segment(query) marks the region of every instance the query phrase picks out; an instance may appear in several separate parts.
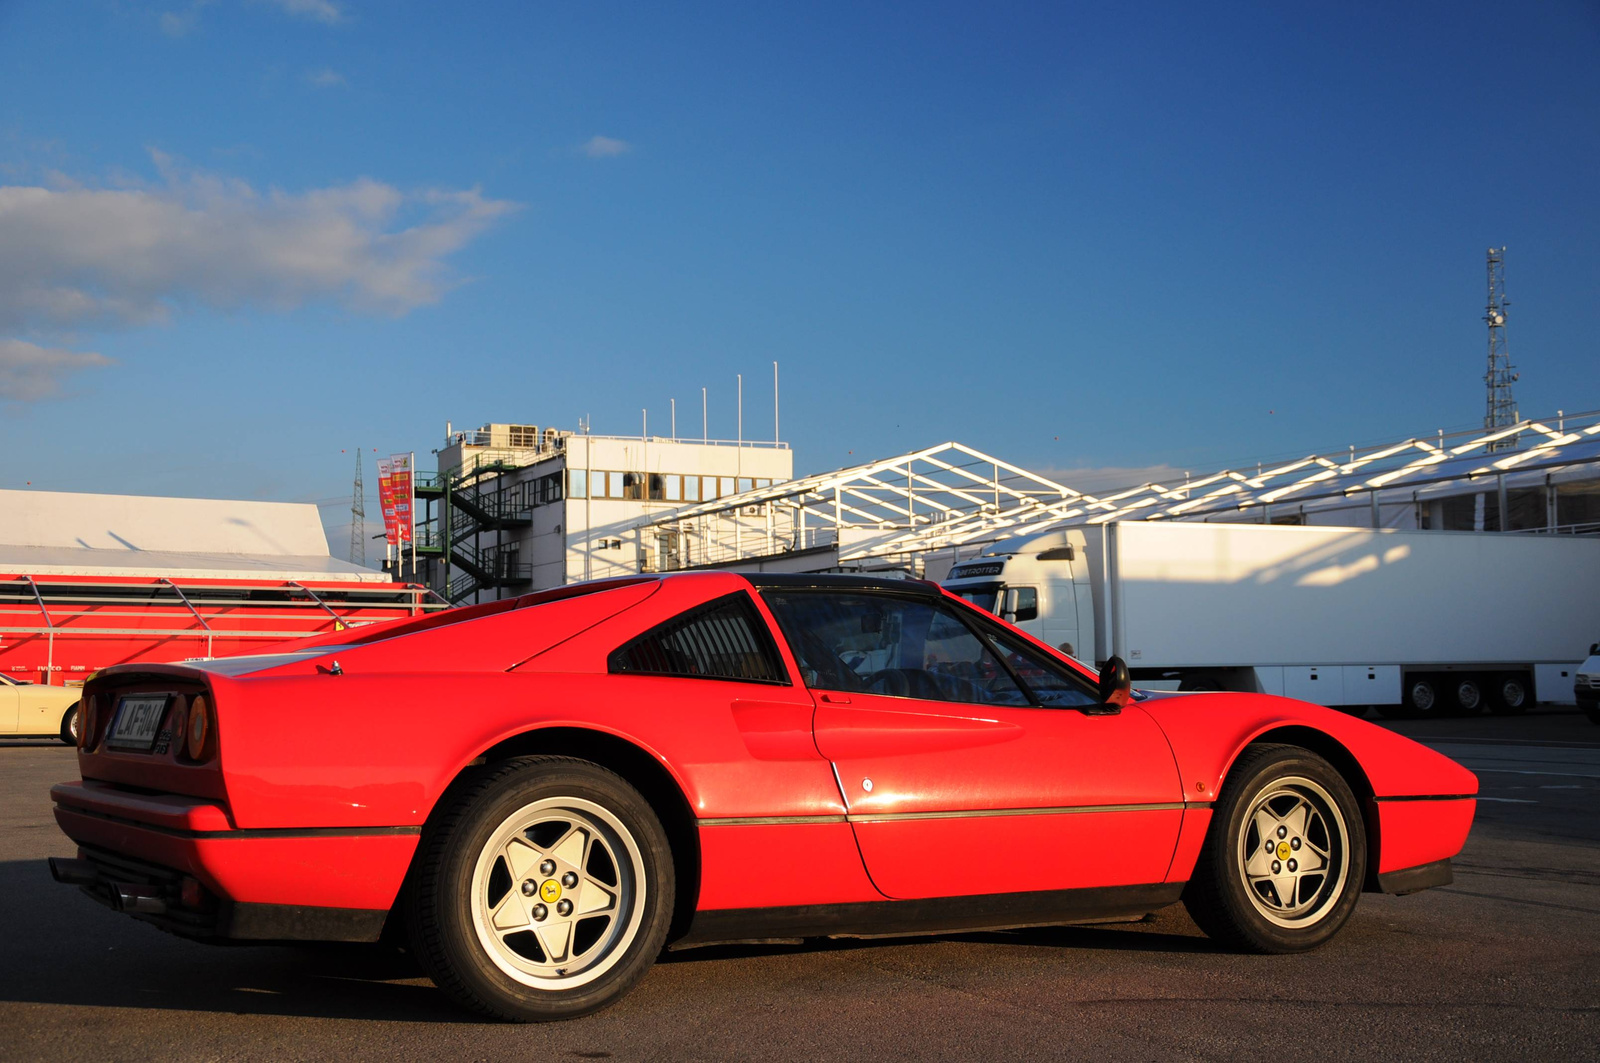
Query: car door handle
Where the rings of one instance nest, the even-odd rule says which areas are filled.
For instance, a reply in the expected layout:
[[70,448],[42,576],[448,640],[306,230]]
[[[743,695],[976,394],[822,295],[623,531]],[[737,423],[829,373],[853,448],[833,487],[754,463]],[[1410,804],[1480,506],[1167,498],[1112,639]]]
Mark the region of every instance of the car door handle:
[[827,704],[840,705],[847,705],[851,704],[851,699],[847,695],[828,693],[820,693],[820,700]]

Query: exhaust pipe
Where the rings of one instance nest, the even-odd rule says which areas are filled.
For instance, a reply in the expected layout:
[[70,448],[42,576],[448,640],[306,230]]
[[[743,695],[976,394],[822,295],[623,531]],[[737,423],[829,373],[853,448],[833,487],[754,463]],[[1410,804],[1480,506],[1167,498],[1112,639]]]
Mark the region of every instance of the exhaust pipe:
[[48,865],[53,879],[59,883],[73,885],[95,885],[99,880],[98,871],[92,863],[86,860],[53,857],[48,859]]
[[162,914],[167,911],[167,903],[150,888],[121,883],[111,883],[111,892],[114,908],[120,912],[131,913]]
[[107,881],[92,862],[86,860],[48,857],[48,864],[52,877],[59,883],[89,887],[94,896],[117,911],[129,913],[162,914],[168,912],[168,902],[154,889],[147,886]]

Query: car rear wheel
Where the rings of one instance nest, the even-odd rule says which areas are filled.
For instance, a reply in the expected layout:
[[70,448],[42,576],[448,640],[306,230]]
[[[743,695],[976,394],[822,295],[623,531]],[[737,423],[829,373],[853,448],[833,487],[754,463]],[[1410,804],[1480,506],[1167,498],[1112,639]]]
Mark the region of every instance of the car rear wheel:
[[663,945],[673,910],[673,867],[666,835],[646,800],[622,778],[596,764],[567,758],[522,758],[492,766],[459,791],[443,814],[425,831],[407,911],[414,949],[425,970],[448,995],[471,1010],[511,1021],[545,1021],[576,1017],[601,1009],[625,994],[646,972]]
[[79,739],[81,714],[80,713],[80,703],[74,703],[67,711],[63,717],[59,734],[60,741],[68,745],[77,746]]
[[1324,759],[1301,747],[1263,744],[1249,747],[1232,768],[1220,794],[1201,855],[1183,899],[1196,924],[1212,938],[1241,950],[1266,953],[1290,953],[1316,948],[1334,935],[1354,911],[1366,875],[1366,842],[1359,804],[1343,778]]

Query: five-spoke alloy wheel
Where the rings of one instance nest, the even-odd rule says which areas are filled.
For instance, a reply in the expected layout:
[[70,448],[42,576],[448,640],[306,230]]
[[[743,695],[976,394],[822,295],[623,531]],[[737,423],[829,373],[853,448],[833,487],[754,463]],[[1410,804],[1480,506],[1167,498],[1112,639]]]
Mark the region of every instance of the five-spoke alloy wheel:
[[1249,747],[1232,768],[1214,810],[1211,826],[1184,900],[1194,920],[1209,936],[1254,952],[1295,952],[1317,947],[1333,935],[1354,910],[1366,874],[1366,839],[1359,805],[1345,780],[1321,757],[1295,746],[1263,744]]
[[1339,858],[1349,848],[1348,829],[1334,799],[1319,785],[1309,778],[1288,775],[1254,797],[1245,830],[1240,833],[1237,867],[1253,905],[1264,918],[1280,927],[1295,927],[1313,922],[1331,902],[1339,897],[1348,869],[1348,862]]
[[673,864],[664,831],[645,799],[620,777],[592,763],[562,757],[522,758],[487,767],[455,796],[449,810],[425,831],[408,912],[414,946],[425,969],[442,989],[469,1008],[498,1017],[527,1022],[569,1018],[595,1011],[617,999],[642,977],[662,947],[673,909]]

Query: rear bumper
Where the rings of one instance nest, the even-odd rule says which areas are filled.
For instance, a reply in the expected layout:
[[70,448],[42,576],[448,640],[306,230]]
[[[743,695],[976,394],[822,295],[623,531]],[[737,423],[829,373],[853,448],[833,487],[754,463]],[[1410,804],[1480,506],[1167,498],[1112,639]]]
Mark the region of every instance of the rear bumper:
[[263,943],[293,941],[374,942],[380,938],[388,911],[239,902],[185,886],[185,875],[168,868],[89,847],[80,847],[77,860],[50,859],[50,870],[56,881],[75,886],[98,903],[184,937],[200,940]]
[[58,826],[80,847],[80,862],[57,863],[59,881],[73,882],[105,904],[187,936],[244,940],[373,940],[395,900],[420,836],[420,827],[243,830],[234,828],[226,808],[208,800],[170,795],[143,795],[92,782],[61,784],[51,789]]

